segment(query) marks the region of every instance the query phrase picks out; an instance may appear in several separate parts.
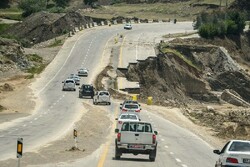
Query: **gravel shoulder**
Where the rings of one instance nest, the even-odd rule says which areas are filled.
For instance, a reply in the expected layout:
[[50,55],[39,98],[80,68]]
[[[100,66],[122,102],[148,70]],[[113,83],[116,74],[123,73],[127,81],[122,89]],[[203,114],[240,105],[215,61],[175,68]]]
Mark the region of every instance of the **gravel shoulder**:
[[[77,144],[77,149],[74,148],[75,144],[73,136],[73,128],[72,132],[68,132],[64,137],[59,140],[53,142],[40,148],[40,149],[35,152],[28,152],[23,155],[22,162],[22,166],[56,166],[62,162],[68,162],[85,157],[89,155],[99,148],[103,143],[106,137],[107,138],[110,133],[112,123],[108,115],[108,111],[100,108],[96,107],[95,108],[88,103],[83,103],[85,112],[80,120],[75,125],[78,133]],[[16,165],[16,159],[9,159],[1,162],[1,167],[8,167]]]

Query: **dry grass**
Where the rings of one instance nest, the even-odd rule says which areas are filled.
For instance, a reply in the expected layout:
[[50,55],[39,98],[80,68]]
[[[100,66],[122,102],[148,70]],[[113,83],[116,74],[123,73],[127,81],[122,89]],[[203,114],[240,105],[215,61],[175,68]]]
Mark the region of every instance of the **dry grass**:
[[[105,6],[90,12],[86,11],[86,14],[93,17],[104,18],[109,18],[121,16],[130,18],[135,17],[137,17],[143,19],[167,19],[176,18],[179,20],[192,20],[197,17],[195,16],[199,13],[205,10],[214,10],[212,9],[207,9],[207,6],[197,6],[193,7],[193,4],[212,4],[219,5],[219,0],[200,0],[198,3],[198,0],[192,0],[188,2],[170,3],[166,3],[144,4],[124,4],[126,3],[117,4],[110,6]],[[222,0],[222,6],[223,8],[226,4],[226,0]],[[230,4],[235,0],[228,0],[228,4]]]

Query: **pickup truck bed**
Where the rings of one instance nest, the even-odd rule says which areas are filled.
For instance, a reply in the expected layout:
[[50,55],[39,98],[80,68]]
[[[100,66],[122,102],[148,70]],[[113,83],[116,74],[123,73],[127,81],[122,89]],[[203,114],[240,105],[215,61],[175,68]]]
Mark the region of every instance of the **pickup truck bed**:
[[154,132],[150,123],[144,122],[132,122],[128,121],[123,123],[120,131],[117,135],[117,137],[115,141],[116,147],[115,154],[115,158],[118,159],[120,158],[122,154],[126,153],[135,154],[133,155],[144,154],[148,154],[151,161],[155,161],[156,154],[157,150],[157,145],[156,136],[157,132]]

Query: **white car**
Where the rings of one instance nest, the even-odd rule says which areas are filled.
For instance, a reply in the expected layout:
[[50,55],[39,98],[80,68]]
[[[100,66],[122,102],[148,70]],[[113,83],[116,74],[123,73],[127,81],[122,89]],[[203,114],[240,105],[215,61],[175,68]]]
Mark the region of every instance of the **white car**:
[[88,69],[84,68],[82,68],[78,70],[78,76],[80,76],[87,77],[88,75]]
[[124,29],[131,30],[132,29],[132,25],[130,23],[126,23],[128,24],[125,24]]
[[138,115],[139,119],[140,117],[140,115],[141,109],[139,104],[127,103],[124,104],[124,105],[120,107],[121,111],[121,113],[132,113]]
[[120,114],[119,118],[116,118],[117,122],[116,128],[120,130],[123,122],[126,121],[140,121],[139,117],[135,114],[123,113],[124,114]]
[[102,103],[103,104],[109,105],[111,104],[110,97],[110,93],[107,91],[98,91],[96,92],[95,93],[95,94],[93,98],[93,104],[96,104],[94,105]]
[[73,79],[75,81],[76,85],[80,85],[80,77],[79,76],[75,74],[71,74],[69,78],[69,79]]
[[75,81],[72,79],[67,79],[61,83],[63,83],[62,91],[63,90],[64,91],[69,90],[72,91],[70,90],[76,91],[76,86],[75,88],[76,84]]
[[225,144],[225,145],[220,152],[220,150],[215,150],[213,151],[214,153],[219,155],[219,159],[216,162],[215,167],[250,167],[250,141],[244,140],[232,140]]

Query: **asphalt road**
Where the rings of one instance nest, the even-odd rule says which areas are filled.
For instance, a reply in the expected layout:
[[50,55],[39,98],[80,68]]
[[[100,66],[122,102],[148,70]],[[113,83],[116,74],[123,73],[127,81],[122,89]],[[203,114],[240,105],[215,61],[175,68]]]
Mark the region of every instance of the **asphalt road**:
[[[124,34],[125,37],[121,54],[123,60],[119,61],[120,65],[124,65],[129,62],[137,59],[141,59],[154,54],[152,44],[161,38],[162,34],[177,32],[185,32],[192,29],[191,23],[181,23],[174,25],[167,23],[155,24],[140,24],[133,26],[133,30],[129,31],[124,30],[122,25],[113,26],[104,28],[93,28],[84,33],[80,33],[67,41],[58,55],[42,75],[31,87],[34,91],[34,94],[40,103],[37,107],[34,115],[16,120],[12,123],[4,124],[0,124],[0,160],[16,157],[16,139],[23,136],[25,143],[25,152],[36,150],[38,147],[46,144],[60,137],[73,127],[75,122],[80,118],[84,111],[81,101],[78,97],[78,88],[76,92],[62,92],[62,81],[70,75],[68,74],[75,73],[79,67],[86,67],[90,70],[89,77],[81,79],[81,83],[91,83],[96,75],[100,70],[105,58],[103,53],[109,40],[118,33]],[[215,157],[212,153],[212,148],[203,141],[188,131],[177,126],[162,118],[147,111],[142,111],[142,119],[151,121],[155,127],[159,132],[158,139],[158,152],[156,162],[149,162],[147,156],[140,156],[124,155],[119,161],[113,159],[114,155],[114,140],[115,134],[111,134],[109,141],[104,141],[105,145],[92,154],[85,158],[67,163],[63,166],[113,167],[122,166],[160,166],[164,167],[168,166],[175,167],[206,167],[213,166],[215,161]],[[119,104],[106,109],[113,111],[112,113],[115,114]],[[130,47],[130,43],[138,43]],[[143,45],[148,42],[150,45]]]

